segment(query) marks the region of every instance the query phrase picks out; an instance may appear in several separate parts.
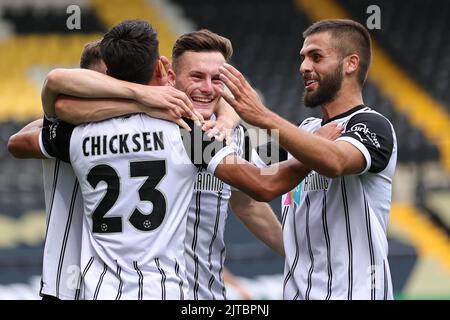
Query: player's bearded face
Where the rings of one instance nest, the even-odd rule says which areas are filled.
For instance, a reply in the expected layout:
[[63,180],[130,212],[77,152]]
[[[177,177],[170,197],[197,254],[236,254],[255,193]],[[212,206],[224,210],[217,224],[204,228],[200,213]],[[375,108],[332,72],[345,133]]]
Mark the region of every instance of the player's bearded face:
[[309,91],[305,90],[303,98],[305,106],[313,108],[318,106],[323,105],[334,100],[338,93],[341,88],[343,79],[343,61],[340,61],[334,70],[332,70],[328,73],[324,74],[325,73],[319,74],[312,72],[304,75],[305,83],[306,83],[308,79],[313,79],[317,81],[317,87],[313,90]]

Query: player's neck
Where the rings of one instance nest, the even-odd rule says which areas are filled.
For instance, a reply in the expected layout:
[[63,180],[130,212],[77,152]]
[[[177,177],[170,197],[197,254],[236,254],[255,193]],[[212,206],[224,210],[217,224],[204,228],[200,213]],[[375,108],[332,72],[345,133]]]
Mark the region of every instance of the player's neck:
[[333,118],[359,105],[362,105],[363,103],[362,93],[360,89],[353,86],[353,88],[344,88],[344,84],[334,100],[328,103],[321,106],[324,121]]

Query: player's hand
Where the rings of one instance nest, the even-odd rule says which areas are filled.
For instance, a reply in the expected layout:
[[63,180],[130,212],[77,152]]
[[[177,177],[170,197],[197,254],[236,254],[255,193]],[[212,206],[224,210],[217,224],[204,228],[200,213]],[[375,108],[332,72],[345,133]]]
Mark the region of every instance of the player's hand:
[[190,132],[192,130],[191,129],[187,123],[181,117],[175,116],[172,114],[168,112],[157,110],[159,109],[154,109],[148,108],[147,112],[145,113],[152,117],[160,119],[167,120],[173,122],[177,124],[181,127],[185,129]]
[[229,145],[231,142],[231,133],[233,129],[233,123],[224,119],[220,119],[214,120],[207,120],[204,122],[202,126],[202,130],[207,132],[207,134],[210,138],[213,137],[217,140],[221,141],[225,139],[226,144]]
[[342,126],[333,121],[334,122],[327,123],[326,125],[322,126],[315,131],[314,134],[315,134],[329,140],[333,141],[337,139],[337,138],[341,136],[343,130]]
[[[191,118],[199,127],[204,120],[201,114],[195,110],[191,101],[184,92],[178,90],[171,86],[146,86],[146,88],[142,88],[139,92],[137,99],[138,102],[150,109],[155,109],[159,111],[166,112],[170,118],[179,119],[182,117]],[[145,110],[146,113],[150,115],[150,111]]]
[[232,93],[232,95],[228,94],[225,89],[222,93],[223,98],[232,106],[242,119],[255,126],[264,127],[265,123],[269,117],[270,112],[263,104],[258,94],[250,85],[242,74],[232,66],[226,63],[221,67],[219,68],[220,74],[220,78]]

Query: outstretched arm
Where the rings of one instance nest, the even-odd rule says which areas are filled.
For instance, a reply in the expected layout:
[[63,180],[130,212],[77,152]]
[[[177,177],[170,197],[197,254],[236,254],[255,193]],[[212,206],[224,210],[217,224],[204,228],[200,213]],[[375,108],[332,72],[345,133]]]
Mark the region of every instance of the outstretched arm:
[[282,231],[281,223],[279,221],[268,203],[256,201],[244,193],[239,191],[233,191],[229,202],[231,209],[241,221],[255,236],[280,255],[284,257],[284,251]]
[[294,188],[311,170],[295,159],[291,159],[262,169],[256,167],[243,159],[233,154],[225,157],[215,169],[214,175],[226,183],[232,185],[250,196],[257,201],[268,202],[280,195]]
[[32,122],[27,125],[18,132],[10,137],[8,143],[8,152],[16,158],[20,159],[31,158],[37,158],[42,159],[46,158],[42,153],[39,144],[39,136],[41,131],[43,120],[39,119]]
[[311,134],[304,130],[295,126],[288,121],[267,109],[263,104],[255,91],[240,72],[230,65],[226,65],[220,68],[221,78],[230,90],[234,97],[227,94],[223,94],[224,97],[243,119],[252,124],[268,130],[272,135],[278,135],[280,144],[296,158],[312,169],[328,177],[335,177],[348,174],[354,174],[362,172],[366,166],[366,160],[362,152],[352,144],[346,141],[330,141],[319,136]]

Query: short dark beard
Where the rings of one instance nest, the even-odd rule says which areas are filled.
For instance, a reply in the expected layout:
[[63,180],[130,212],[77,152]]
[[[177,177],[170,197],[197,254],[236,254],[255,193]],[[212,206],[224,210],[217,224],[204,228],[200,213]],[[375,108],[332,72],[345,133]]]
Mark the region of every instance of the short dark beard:
[[315,107],[320,106],[332,101],[336,98],[337,94],[341,88],[343,79],[342,69],[343,61],[341,61],[335,69],[330,73],[318,79],[319,81],[319,87],[315,93],[309,93],[305,90],[303,97],[303,100],[306,107],[314,108]]

